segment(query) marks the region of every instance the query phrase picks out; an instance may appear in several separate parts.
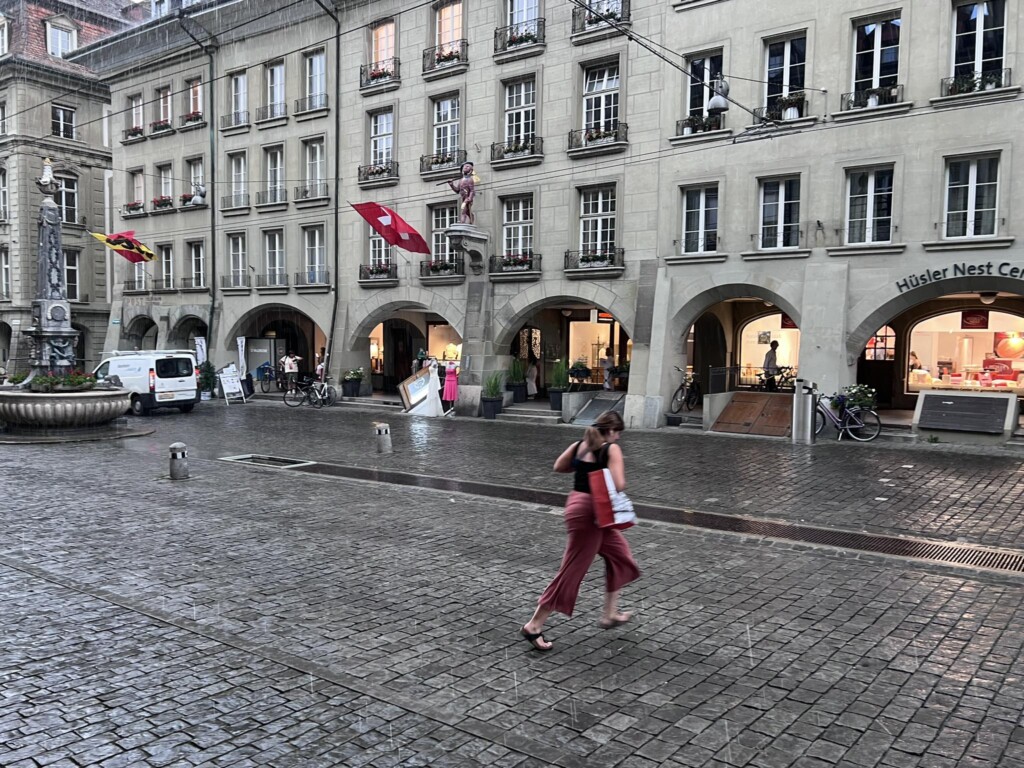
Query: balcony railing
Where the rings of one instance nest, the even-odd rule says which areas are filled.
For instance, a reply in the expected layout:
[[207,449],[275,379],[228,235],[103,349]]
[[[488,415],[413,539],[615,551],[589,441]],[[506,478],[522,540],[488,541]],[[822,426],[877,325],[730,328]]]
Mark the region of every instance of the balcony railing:
[[628,141],[628,125],[623,122],[612,122],[599,126],[572,130],[569,132],[568,149],[578,149]]
[[358,182],[368,182],[393,178],[397,179],[399,176],[399,165],[397,161],[390,160],[385,162],[374,164],[359,166],[357,176]]
[[294,273],[294,286],[328,285],[330,282],[330,272],[324,268],[316,267],[309,267],[306,271]]
[[221,128],[223,129],[247,125],[250,123],[250,117],[248,109],[229,113],[221,116]]
[[805,117],[808,113],[808,102],[805,94],[801,92],[782,97],[777,97],[768,105],[754,110],[754,125],[759,125],[766,121],[785,121]]
[[287,190],[283,187],[276,187],[259,191],[257,193],[256,205],[280,204],[287,203]]
[[420,172],[423,173],[451,168],[458,168],[466,161],[467,151],[460,149],[455,149],[428,155],[423,155],[420,159]]
[[395,57],[360,66],[360,87],[365,88],[390,82],[400,80],[400,59]]
[[259,107],[257,109],[257,121],[262,121],[287,117],[287,106],[285,102],[279,102]]
[[800,229],[802,225],[798,223],[792,224],[764,226],[761,231],[750,236],[755,248],[759,250],[777,250],[789,248],[799,248],[805,234]]
[[444,260],[420,261],[420,277],[439,277],[461,275],[465,275],[464,259],[461,255]]
[[545,18],[537,18],[509,26],[496,29],[494,39],[494,53],[500,53],[519,47],[536,44],[543,44],[545,40]]
[[446,67],[468,62],[468,43],[467,39],[463,39],[423,50],[423,73],[432,72]]
[[284,287],[288,286],[288,275],[284,272],[273,272],[275,273],[260,274],[256,276],[256,281],[257,288],[266,287]]
[[195,276],[191,277],[185,277],[180,279],[180,288],[187,290],[204,289],[207,287],[204,276]]
[[618,267],[624,267],[624,248],[606,247],[565,252],[565,269],[576,269]]
[[325,182],[311,182],[304,186],[294,187],[294,196],[296,201],[303,200],[308,200],[328,197],[329,193],[328,184]]
[[393,262],[386,262],[373,265],[365,264],[359,265],[358,280],[382,279],[397,279],[397,263]]
[[591,0],[586,7],[574,7],[572,17],[572,33],[582,33],[612,26],[609,22],[621,23],[630,21],[630,0]]
[[684,257],[706,253],[713,253],[717,251],[719,239],[717,232],[694,232],[684,234],[683,238],[679,241],[679,255]]
[[168,278],[158,277],[156,278],[152,278],[151,285],[151,289],[154,291],[167,291],[174,290],[174,282],[173,278]]
[[489,272],[494,273],[502,273],[536,271],[541,271],[541,255],[533,252],[510,254],[492,256],[489,261]]
[[491,161],[508,160],[523,157],[543,155],[543,138],[535,136],[514,138],[505,142],[493,143],[491,147]]
[[249,274],[235,273],[236,274],[224,275],[221,278],[221,288],[251,288],[251,278]]
[[140,292],[149,290],[148,284],[146,278],[142,277],[124,281],[123,288],[123,292]]
[[250,195],[247,193],[235,193],[221,197],[221,209],[243,208],[250,206]]
[[322,93],[320,94],[313,94],[295,101],[295,113],[298,114],[310,111],[327,109],[328,105],[328,94]]
[[842,94],[841,101],[841,110],[845,111],[868,108],[873,108],[883,105],[900,103],[903,99],[903,85],[892,85],[861,90]]
[[676,122],[676,136],[681,136],[704,132],[715,131],[724,129],[725,125],[725,115],[721,114],[717,115],[691,115]]
[[940,90],[941,96],[951,96],[995,89],[1011,85],[1011,68],[995,70],[963,73],[944,79],[940,81]]

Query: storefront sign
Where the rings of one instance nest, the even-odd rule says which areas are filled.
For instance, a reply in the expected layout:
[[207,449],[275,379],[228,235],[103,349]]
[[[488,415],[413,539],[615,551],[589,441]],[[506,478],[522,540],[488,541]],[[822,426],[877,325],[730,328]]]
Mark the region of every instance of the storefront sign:
[[798,329],[798,327],[794,321],[786,313],[782,313],[781,318],[781,328],[786,329]]
[[932,283],[951,278],[967,276],[998,276],[1019,279],[1024,279],[1024,267],[1008,262],[995,263],[990,261],[982,264],[956,263],[944,268],[929,269],[917,274],[910,275],[896,282],[896,286],[900,293]]
[[971,310],[961,312],[961,330],[988,330],[989,314],[988,310]]

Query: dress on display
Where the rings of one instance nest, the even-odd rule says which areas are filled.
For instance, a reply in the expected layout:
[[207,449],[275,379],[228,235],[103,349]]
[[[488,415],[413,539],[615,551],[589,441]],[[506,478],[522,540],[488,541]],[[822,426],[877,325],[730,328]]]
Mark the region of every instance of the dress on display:
[[445,370],[445,377],[442,400],[449,401],[456,401],[458,396],[458,368],[454,361],[448,361]]

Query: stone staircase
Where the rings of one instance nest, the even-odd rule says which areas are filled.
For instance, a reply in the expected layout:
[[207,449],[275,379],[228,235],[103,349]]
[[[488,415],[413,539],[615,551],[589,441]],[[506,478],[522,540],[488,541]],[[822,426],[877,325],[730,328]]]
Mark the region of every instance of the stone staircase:
[[515,403],[503,407],[502,412],[496,416],[496,420],[526,424],[536,424],[557,425],[561,423],[561,413],[550,410],[549,402],[545,400],[539,401],[528,401],[524,403]]
[[380,410],[382,412],[400,412],[404,410],[403,405],[399,396],[395,395],[376,395],[372,397],[339,397],[335,402],[333,407],[358,407],[364,409]]

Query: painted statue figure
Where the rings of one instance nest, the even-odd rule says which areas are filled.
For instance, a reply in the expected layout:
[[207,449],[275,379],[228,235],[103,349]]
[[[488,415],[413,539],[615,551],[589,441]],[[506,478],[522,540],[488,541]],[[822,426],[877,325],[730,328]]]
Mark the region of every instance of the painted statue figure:
[[460,223],[467,224],[474,224],[474,217],[472,207],[475,196],[475,182],[473,177],[474,163],[466,161],[461,167],[462,177],[457,180],[447,180],[452,190],[459,194],[461,202],[460,217]]

